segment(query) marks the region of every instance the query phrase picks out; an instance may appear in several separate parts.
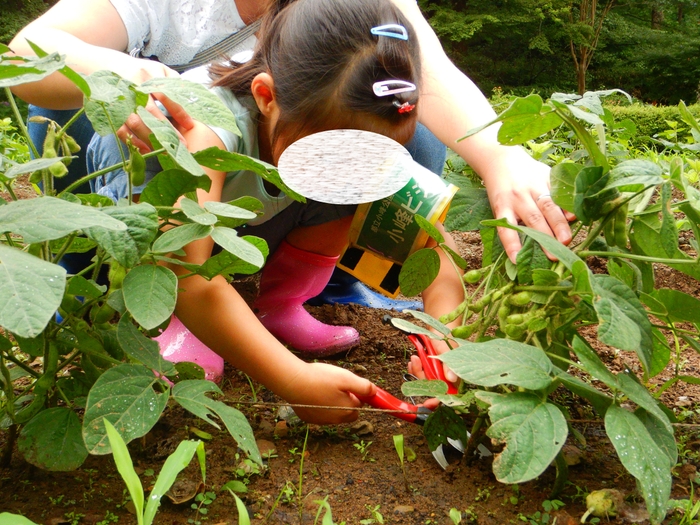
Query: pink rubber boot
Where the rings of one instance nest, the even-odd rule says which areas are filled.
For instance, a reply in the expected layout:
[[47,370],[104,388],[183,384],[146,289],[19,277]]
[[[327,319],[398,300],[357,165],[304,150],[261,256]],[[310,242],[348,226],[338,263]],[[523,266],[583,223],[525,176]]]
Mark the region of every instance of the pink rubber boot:
[[167,329],[160,335],[154,338],[160,345],[160,353],[164,359],[173,363],[190,362],[197,364],[204,370],[206,379],[217,383],[223,378],[224,370],[224,362],[223,358],[210,349],[185,327],[177,317],[173,315]]
[[352,327],[327,325],[317,320],[304,309],[303,304],[306,300],[319,294],[328,283],[338,258],[320,255],[298,249],[284,241],[267,262],[262,271],[259,296],[254,304],[254,309],[262,324],[278,339],[310,357],[319,357],[331,355],[351,348],[359,342],[359,333]]

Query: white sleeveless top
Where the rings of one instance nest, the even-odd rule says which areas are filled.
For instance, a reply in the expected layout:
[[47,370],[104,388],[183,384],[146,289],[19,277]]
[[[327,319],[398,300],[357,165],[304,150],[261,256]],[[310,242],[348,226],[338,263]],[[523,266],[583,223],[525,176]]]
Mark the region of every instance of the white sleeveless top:
[[142,49],[142,55],[148,57],[153,56],[166,65],[176,65],[187,64],[197,52],[208,48],[245,26],[237,10],[234,0],[110,0],[125,24],[129,40],[127,52],[135,48]]

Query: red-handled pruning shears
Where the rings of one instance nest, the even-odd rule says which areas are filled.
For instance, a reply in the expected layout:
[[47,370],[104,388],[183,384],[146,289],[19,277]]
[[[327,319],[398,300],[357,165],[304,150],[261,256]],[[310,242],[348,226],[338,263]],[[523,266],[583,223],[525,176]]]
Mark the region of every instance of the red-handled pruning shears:
[[[396,411],[395,416],[406,421],[419,424],[423,424],[432,411],[424,407],[408,403],[400,400],[381,388],[377,387],[376,395],[368,396],[357,396],[361,401],[377,408]],[[458,392],[456,388],[446,380],[441,362],[431,357],[437,355],[430,339],[426,336],[410,334],[409,339],[415,346],[425,374],[426,379],[442,380],[448,385],[448,394],[454,394]],[[447,469],[448,463],[444,453],[443,444],[431,453],[443,469]],[[466,449],[461,441],[448,438],[449,444],[461,454]]]

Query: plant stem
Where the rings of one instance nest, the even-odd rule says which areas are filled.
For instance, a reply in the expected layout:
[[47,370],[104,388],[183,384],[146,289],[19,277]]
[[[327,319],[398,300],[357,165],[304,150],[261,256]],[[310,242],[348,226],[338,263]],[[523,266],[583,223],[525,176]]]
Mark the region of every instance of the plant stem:
[[76,122],[81,116],[85,112],[85,108],[81,106],[81,108],[77,110],[73,116],[66,122],[56,136],[56,140],[60,140],[66,132],[66,130]]
[[309,433],[309,427],[310,426],[306,425],[306,431],[303,445],[302,452],[300,459],[299,476],[298,488],[297,492],[297,496],[299,511],[299,522],[302,523],[303,519],[302,489],[303,479],[303,470],[305,455]]
[[17,124],[28,143],[31,150],[35,158],[39,158],[40,156],[36,147],[30,137],[26,126],[20,112],[18,107],[15,102],[14,97],[9,87],[4,88],[8,102],[9,102],[16,120]]
[[[100,176],[120,168],[125,164],[119,163],[114,165],[107,167],[89,174],[79,179],[65,188],[64,190],[59,193],[59,196],[64,193],[69,193],[71,192],[83,184]],[[143,155],[144,159],[159,155],[160,154],[165,152],[165,148],[161,148],[154,151]]]
[[680,264],[692,264],[696,265],[700,264],[697,259],[675,259],[659,258],[634,254],[621,252],[591,251],[582,250],[577,254],[583,258],[590,256],[594,256],[614,258],[619,258],[637,260],[669,265]]

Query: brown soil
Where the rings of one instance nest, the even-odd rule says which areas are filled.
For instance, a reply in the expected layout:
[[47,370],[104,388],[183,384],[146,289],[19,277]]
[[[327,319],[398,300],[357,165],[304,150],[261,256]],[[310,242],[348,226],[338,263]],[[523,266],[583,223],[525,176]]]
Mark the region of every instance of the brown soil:
[[[206,515],[191,508],[192,502],[176,505],[165,499],[154,523],[163,525],[195,523],[225,525],[239,524],[233,497],[220,487],[233,479],[248,483],[248,492],[242,495],[254,523],[314,523],[319,501],[327,497],[336,523],[379,523],[379,512],[385,523],[426,524],[448,524],[451,507],[462,511],[463,523],[497,525],[522,523],[542,509],[542,503],[550,497],[555,471],[551,467],[539,479],[515,487],[498,484],[491,471],[491,458],[457,458],[444,472],[431,455],[419,427],[371,410],[361,412],[359,423],[334,427],[309,426],[300,425],[289,423],[279,417],[278,399],[259,385],[251,385],[241,372],[228,367],[222,386],[226,402],[241,409],[248,417],[262,446],[275,447],[264,473],[241,477],[237,472],[242,463],[235,443],[225,430],[219,431],[175,405],[169,407],[158,425],[145,437],[129,444],[141,480],[148,491],[167,455],[184,439],[201,437],[200,430],[213,435],[206,440],[207,464],[206,489],[217,494],[212,504],[202,506]],[[111,457],[90,457],[81,469],[67,473],[44,472],[27,464],[15,452],[10,468],[0,471],[0,512],[22,513],[37,523],[93,525],[105,523],[136,524],[136,518],[130,513],[124,486]],[[571,454],[580,455],[580,463],[570,467],[569,482],[558,498],[566,504],[557,514],[557,525],[574,525],[585,511],[582,494],[605,487],[621,489],[631,505],[639,501],[633,480],[621,466],[599,420],[584,402],[562,392],[557,400],[568,407],[574,420],[571,425],[585,438],[585,443],[569,438]],[[402,377],[412,348],[407,338],[383,321],[390,312],[350,305],[310,308],[323,321],[356,326],[362,335],[362,345],[333,361],[399,396]],[[683,464],[675,469],[673,497],[688,498],[700,453],[699,411],[700,390],[697,386],[678,384],[664,393],[663,400],[684,418],[685,425],[677,428]],[[658,268],[659,280],[698,296],[698,283],[674,271]],[[480,246],[477,234],[456,234],[462,254],[475,266],[480,261]],[[416,458],[401,469],[392,436],[404,435],[405,445],[415,451]],[[630,361],[630,356],[600,348],[601,354],[614,369]],[[683,355],[683,373],[697,376],[700,364],[697,353]],[[199,481],[198,468],[194,460],[180,478]],[[252,293],[253,279],[236,284],[243,294]],[[0,431],[0,447],[7,437]]]

